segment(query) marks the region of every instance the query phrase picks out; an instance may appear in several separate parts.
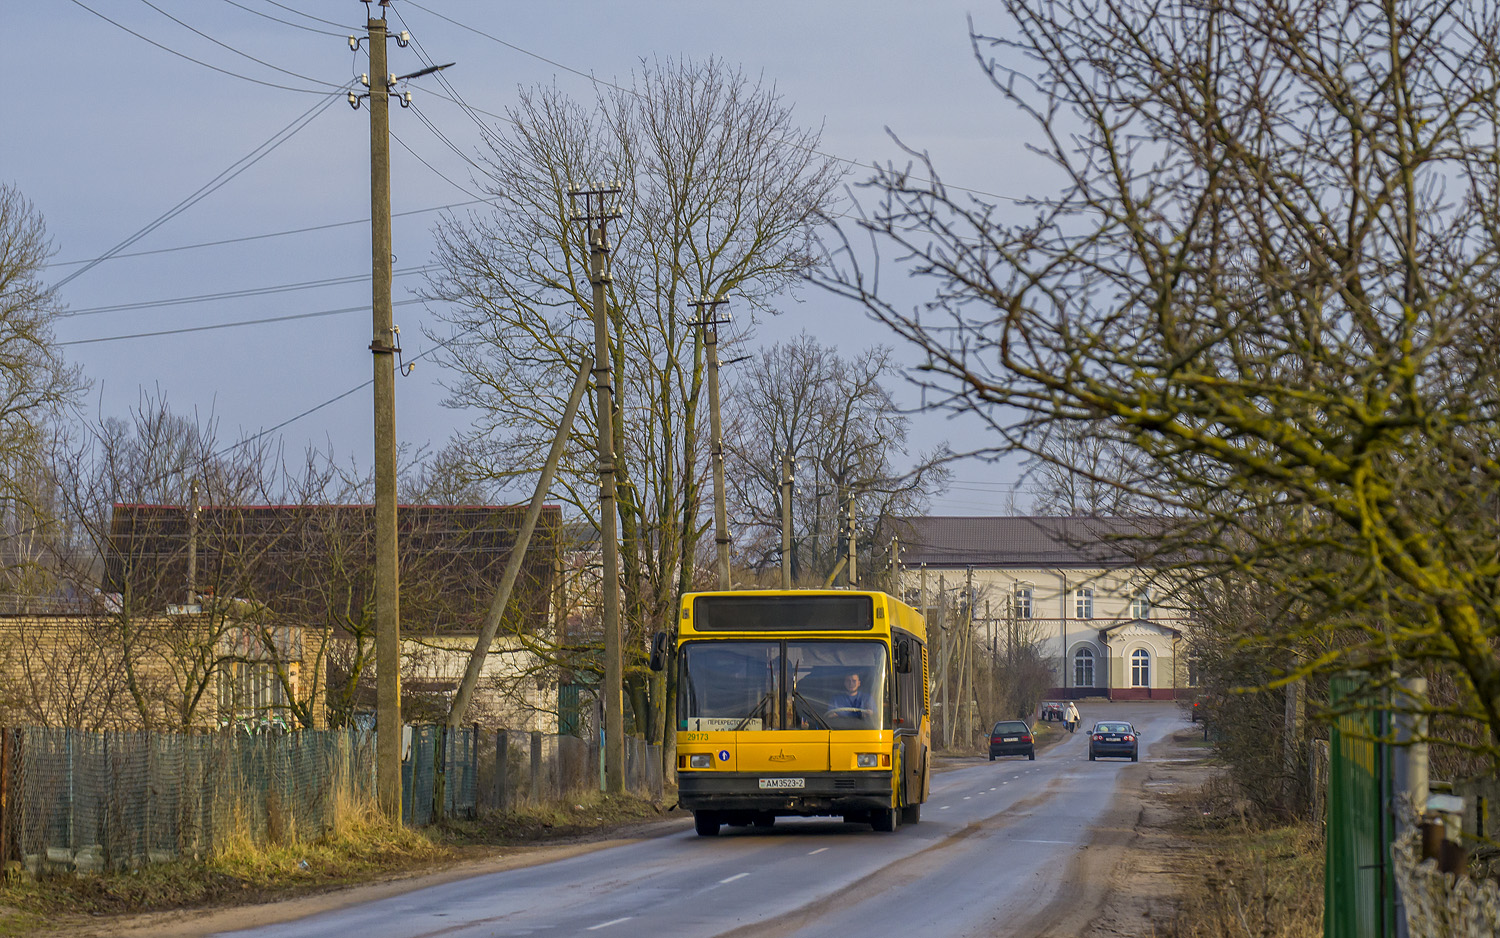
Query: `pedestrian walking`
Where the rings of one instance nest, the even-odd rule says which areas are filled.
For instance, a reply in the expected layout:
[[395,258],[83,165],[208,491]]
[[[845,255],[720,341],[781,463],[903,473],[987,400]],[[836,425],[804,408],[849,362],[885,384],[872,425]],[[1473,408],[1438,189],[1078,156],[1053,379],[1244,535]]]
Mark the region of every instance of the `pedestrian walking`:
[[1081,719],[1080,714],[1074,703],[1070,701],[1065,712],[1065,720],[1066,726],[1070,734],[1076,731]]

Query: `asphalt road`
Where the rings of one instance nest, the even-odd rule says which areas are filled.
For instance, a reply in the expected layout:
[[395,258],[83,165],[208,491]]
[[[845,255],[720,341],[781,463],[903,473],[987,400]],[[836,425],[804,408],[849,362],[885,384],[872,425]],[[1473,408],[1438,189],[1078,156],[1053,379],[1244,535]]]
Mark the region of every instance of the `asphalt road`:
[[[283,924],[225,934],[251,938],[498,938],[502,936],[598,936],[602,938],[743,938],[1031,936],[1076,934],[1107,891],[1114,847],[1131,837],[1142,766],[1123,760],[1087,761],[1087,738],[1082,731],[1039,753],[1035,761],[1011,757],[937,773],[921,822],[886,835],[835,820],[782,818],[773,829],[727,828],[716,838],[700,838],[690,830],[523,869],[473,877]],[[1085,730],[1096,719],[1129,719],[1139,727],[1143,739],[1142,762],[1149,765],[1155,744],[1184,722],[1178,707],[1169,702],[1090,704],[1082,707]]]

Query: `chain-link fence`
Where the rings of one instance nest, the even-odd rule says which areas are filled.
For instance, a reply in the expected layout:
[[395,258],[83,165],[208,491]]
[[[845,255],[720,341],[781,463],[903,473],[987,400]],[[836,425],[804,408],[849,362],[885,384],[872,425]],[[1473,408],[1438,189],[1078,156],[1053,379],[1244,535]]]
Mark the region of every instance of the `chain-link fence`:
[[[522,804],[536,805],[574,801],[585,794],[602,790],[599,743],[572,736],[502,730],[484,735],[480,741],[478,761],[479,807],[490,810],[510,810]],[[625,783],[627,791],[642,797],[659,798],[663,796],[663,776],[661,768],[661,747],[632,736],[625,739]]]
[[201,857],[239,837],[257,843],[279,843],[319,835],[336,824],[340,810],[359,811],[374,798],[374,736],[351,730],[252,735],[132,732],[89,732],[55,727],[0,730],[0,844],[7,860],[18,859],[34,874],[45,869],[92,871],[123,868],[182,857]]
[[402,796],[404,823],[421,826],[431,823],[439,805],[446,817],[473,817],[477,810],[478,730],[473,727],[448,728],[441,725],[408,727],[409,746],[404,747]]

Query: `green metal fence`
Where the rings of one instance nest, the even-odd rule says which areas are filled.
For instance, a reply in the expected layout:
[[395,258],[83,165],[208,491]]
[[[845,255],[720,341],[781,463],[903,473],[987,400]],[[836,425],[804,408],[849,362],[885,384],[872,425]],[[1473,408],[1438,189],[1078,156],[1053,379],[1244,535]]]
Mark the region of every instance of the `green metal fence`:
[[1362,684],[1355,678],[1337,677],[1329,684],[1332,707],[1349,711],[1338,718],[1330,732],[1324,923],[1324,938],[1391,938],[1395,933],[1395,896],[1391,862],[1394,819],[1388,810],[1391,773],[1390,747],[1377,741],[1387,735],[1389,714],[1371,700],[1360,698]]

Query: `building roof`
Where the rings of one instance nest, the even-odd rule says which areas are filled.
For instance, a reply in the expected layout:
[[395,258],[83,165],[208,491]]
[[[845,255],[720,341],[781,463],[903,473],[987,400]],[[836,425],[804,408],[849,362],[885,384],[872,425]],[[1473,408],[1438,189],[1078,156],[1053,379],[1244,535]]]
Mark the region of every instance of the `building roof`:
[[1041,567],[1088,568],[1127,566],[1139,564],[1143,537],[1161,524],[1149,518],[1061,517],[991,517],[923,516],[900,519],[896,525],[902,564],[908,568],[918,567],[1035,568]]
[[[313,620],[332,614],[345,623],[361,621],[373,589],[374,509],[367,505],[215,505],[200,507],[194,549],[197,593],[250,600]],[[401,505],[397,509],[402,631],[469,634],[480,625],[512,549],[527,506],[467,506]],[[115,505],[105,559],[105,590],[128,595],[152,609],[184,601],[190,536],[189,509],[183,505]],[[506,618],[533,630],[542,623],[554,574],[561,509],[545,506],[531,541]]]

